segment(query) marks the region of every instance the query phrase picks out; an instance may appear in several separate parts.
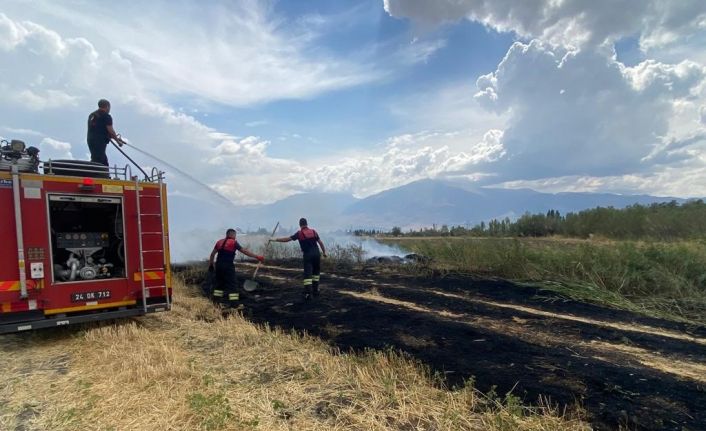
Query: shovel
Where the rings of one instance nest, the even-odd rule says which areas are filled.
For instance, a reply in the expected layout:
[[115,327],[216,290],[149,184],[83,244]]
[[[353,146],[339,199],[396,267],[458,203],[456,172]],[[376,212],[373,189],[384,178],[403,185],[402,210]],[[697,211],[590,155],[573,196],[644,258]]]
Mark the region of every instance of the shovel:
[[261,264],[259,261],[254,272],[252,279],[246,280],[244,284],[243,289],[247,292],[251,292],[255,291],[258,287],[259,285],[257,281],[255,281],[256,276]]
[[[255,279],[260,268],[262,263],[258,261],[258,263],[253,274],[252,279],[245,281],[243,288],[246,292],[252,292],[256,290],[259,286],[259,285]],[[279,226],[279,222],[278,221],[275,227],[270,238],[274,237],[275,234]],[[269,241],[265,247],[265,256],[269,245]]]

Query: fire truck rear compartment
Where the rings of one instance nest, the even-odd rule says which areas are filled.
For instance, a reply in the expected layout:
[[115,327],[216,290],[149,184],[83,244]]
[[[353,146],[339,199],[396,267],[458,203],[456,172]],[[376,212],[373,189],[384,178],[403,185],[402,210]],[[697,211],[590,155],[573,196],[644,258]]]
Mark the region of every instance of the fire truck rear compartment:
[[150,175],[137,166],[145,179],[133,178],[130,166],[101,169],[86,161],[40,161],[37,149],[18,141],[1,141],[0,146],[0,228],[0,260],[8,264],[0,264],[0,334],[137,316],[171,309],[168,228],[167,222],[166,187],[163,173],[154,169]]
[[85,281],[95,281],[119,278],[125,278],[125,250],[123,228],[123,205],[120,197],[61,195],[49,195],[49,215],[54,283]]

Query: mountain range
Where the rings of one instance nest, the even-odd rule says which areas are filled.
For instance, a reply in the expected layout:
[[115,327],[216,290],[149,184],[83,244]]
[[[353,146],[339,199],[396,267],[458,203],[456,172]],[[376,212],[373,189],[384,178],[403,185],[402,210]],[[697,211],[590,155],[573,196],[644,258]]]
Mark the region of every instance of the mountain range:
[[683,199],[642,195],[623,195],[603,193],[543,193],[528,189],[468,188],[457,184],[436,180],[422,180],[368,197],[353,204],[344,211],[344,219],[353,225],[366,226],[377,226],[388,228],[394,225],[404,227],[439,225],[443,224],[454,225],[475,224],[493,219],[501,219],[507,217],[515,219],[527,212],[532,213],[545,212],[551,209],[556,210],[563,214],[599,206],[621,208],[634,204],[648,205],[654,203],[675,200],[682,203]]
[[294,229],[300,217],[307,217],[312,225],[322,230],[369,228],[389,229],[395,225],[405,228],[446,224],[451,225],[472,225],[495,218],[500,219],[507,217],[514,219],[525,213],[545,212],[553,208],[565,214],[599,206],[620,208],[635,204],[648,205],[654,203],[672,201],[683,202],[684,199],[643,195],[623,195],[604,193],[571,192],[567,193],[545,193],[527,189],[474,188],[469,185],[438,180],[421,180],[360,199],[342,193],[304,193],[291,196],[271,204],[240,207],[208,209],[181,201],[181,196],[170,200],[172,217],[195,219],[204,218],[206,213],[220,212],[229,225],[236,225],[245,230],[271,226],[280,220],[282,227]]

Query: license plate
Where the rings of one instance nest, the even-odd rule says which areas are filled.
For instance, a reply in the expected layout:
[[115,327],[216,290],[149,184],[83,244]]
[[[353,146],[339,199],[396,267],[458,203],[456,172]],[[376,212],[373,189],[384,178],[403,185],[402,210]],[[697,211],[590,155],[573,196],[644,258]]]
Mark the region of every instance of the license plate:
[[103,291],[86,292],[72,293],[71,296],[71,302],[86,302],[107,299],[111,298],[111,293],[108,289]]

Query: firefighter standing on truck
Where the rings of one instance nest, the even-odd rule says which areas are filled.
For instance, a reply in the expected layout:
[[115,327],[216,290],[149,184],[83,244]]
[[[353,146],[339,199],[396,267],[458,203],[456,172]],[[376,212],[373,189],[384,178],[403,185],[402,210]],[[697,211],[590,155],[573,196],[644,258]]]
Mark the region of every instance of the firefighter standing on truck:
[[[298,240],[301,249],[303,253],[304,278],[303,282],[304,288],[304,299],[308,300],[313,296],[318,297],[319,293],[320,271],[320,260],[321,256],[326,257],[325,247],[319,236],[315,230],[308,227],[307,219],[301,218],[299,222],[300,230],[291,236],[274,239],[269,241],[284,242]],[[321,254],[319,251],[320,246]]]
[[87,125],[87,142],[91,156],[91,161],[97,163],[107,166],[109,165],[106,153],[107,146],[111,139],[115,139],[121,147],[125,143],[117,134],[113,128],[112,118],[110,114],[110,101],[103,99],[98,101],[98,109],[89,115]]
[[[212,293],[214,300],[224,304],[232,305],[240,299],[237,290],[237,282],[234,261],[237,250],[246,255],[256,259],[260,262],[264,262],[264,257],[257,255],[242,247],[236,240],[236,232],[233,228],[226,231],[226,238],[217,241],[211,254],[209,260],[209,271],[212,272],[215,270],[216,280]],[[217,257],[214,269],[214,258],[217,254]]]

